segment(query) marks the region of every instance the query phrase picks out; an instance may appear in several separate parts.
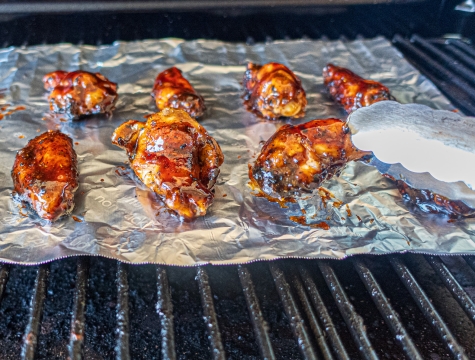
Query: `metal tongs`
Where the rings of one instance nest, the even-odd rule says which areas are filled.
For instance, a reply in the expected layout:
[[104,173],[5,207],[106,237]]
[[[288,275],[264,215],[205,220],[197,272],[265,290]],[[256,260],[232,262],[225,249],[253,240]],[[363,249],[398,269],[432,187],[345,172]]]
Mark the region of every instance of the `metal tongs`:
[[353,144],[360,149],[373,152],[374,156],[370,161],[370,165],[374,166],[383,174],[387,174],[398,180],[402,180],[412,187],[419,189],[425,189],[453,200],[460,200],[470,207],[475,209],[475,149],[475,117],[467,117],[455,112],[442,110],[435,110],[424,105],[414,104],[403,104],[393,101],[381,101],[370,106],[356,110],[348,118],[347,123],[351,131]]

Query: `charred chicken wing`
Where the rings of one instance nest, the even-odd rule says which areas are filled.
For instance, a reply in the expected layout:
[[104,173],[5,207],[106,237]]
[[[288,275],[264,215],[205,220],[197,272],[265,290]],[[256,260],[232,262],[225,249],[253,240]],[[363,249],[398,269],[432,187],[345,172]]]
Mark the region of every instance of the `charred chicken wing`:
[[156,78],[152,94],[160,111],[166,108],[171,108],[185,110],[192,118],[199,118],[204,114],[205,106],[203,97],[199,95],[188,81],[188,80],[184,78],[181,71],[177,67],[172,67],[160,73]]
[[12,171],[12,175],[14,186],[14,195],[22,201],[28,203],[43,219],[54,221],[62,216],[70,213],[74,206],[74,194],[78,187],[77,157],[73,147],[72,140],[66,135],[58,131],[48,131],[29,141],[27,145],[17,153]]
[[149,116],[146,123],[133,120],[126,122],[117,128],[112,137],[112,143],[126,150],[129,157],[131,166],[135,173],[142,182],[160,196],[168,208],[173,210],[186,219],[190,219],[204,215],[214,199],[213,187],[219,173],[219,167],[223,162],[223,155],[218,144],[201,125],[189,116],[185,111],[166,108],[162,112]]
[[100,73],[91,73],[84,71],[67,72],[63,71],[55,71],[44,76],[43,80],[44,86],[50,93],[48,97],[51,111],[55,113],[65,114],[73,119],[77,119],[83,116],[102,113],[111,114],[115,107],[115,104],[118,98],[116,83],[111,82]]
[[261,66],[249,62],[243,79],[244,92],[243,97],[245,106],[251,111],[267,119],[274,120],[283,117],[289,117],[296,118],[303,117],[306,105],[307,105],[306,94],[302,87],[301,82],[293,72],[284,65],[277,63],[269,63]]
[[393,99],[387,87],[378,82],[370,80],[366,80],[355,74],[346,68],[338,67],[332,64],[328,64],[323,70],[324,83],[334,100],[341,104],[349,114],[360,107],[365,107],[380,101]]
[[288,201],[293,201],[294,197],[310,191],[334,175],[349,161],[359,159],[367,154],[355,148],[351,141],[349,130],[341,120],[335,119],[328,119],[324,120],[314,120],[297,126],[289,125],[282,126],[264,145],[254,165],[249,165],[250,184],[253,189],[259,191],[259,195],[264,196],[270,200],[282,203]]

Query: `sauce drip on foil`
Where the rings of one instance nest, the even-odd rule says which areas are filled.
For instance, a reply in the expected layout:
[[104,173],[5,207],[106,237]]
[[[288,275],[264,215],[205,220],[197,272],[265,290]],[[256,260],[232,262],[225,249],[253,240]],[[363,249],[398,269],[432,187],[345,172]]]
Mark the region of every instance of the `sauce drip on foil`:
[[294,222],[302,225],[307,226],[314,228],[319,228],[324,230],[328,230],[331,228],[330,227],[326,222],[322,222],[324,221],[314,224],[308,224],[306,221],[306,217],[304,216],[290,216],[290,220]]
[[17,106],[15,107],[10,104],[2,104],[0,107],[0,120],[2,120],[7,116],[9,116],[16,112],[26,110],[26,107],[24,106]]
[[384,176],[392,181],[394,181],[398,189],[404,200],[414,205],[422,211],[428,213],[439,213],[447,215],[452,219],[468,217],[475,217],[475,209],[471,208],[463,202],[459,200],[453,200],[425,189],[415,189],[402,180],[397,180],[393,177],[385,173]]

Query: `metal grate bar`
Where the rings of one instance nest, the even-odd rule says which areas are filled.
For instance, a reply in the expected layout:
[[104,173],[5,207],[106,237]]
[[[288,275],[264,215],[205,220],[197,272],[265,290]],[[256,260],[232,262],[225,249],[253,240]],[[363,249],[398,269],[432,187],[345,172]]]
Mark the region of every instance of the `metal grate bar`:
[[458,40],[449,40],[449,44],[455,45],[455,46],[464,51],[473,57],[475,57],[475,48],[474,48],[471,46],[462,41]]
[[[453,94],[454,89],[449,84],[453,84],[464,98],[458,99],[458,96],[451,96],[452,101],[457,104],[457,106],[467,111],[472,114],[475,114],[475,105],[469,102],[475,98],[475,90],[464,80],[453,74],[438,62],[433,59],[422,51],[417,48],[407,40],[403,39],[400,35],[396,35],[393,39],[394,43],[398,45],[410,53],[418,58],[417,63],[421,66],[425,66],[431,70],[425,72],[423,67],[418,67],[429,79],[447,94]],[[446,81],[441,80],[439,77],[432,75],[433,71],[446,80]]]
[[462,347],[455,338],[431,302],[410,271],[400,258],[394,256],[390,256],[390,263],[398,275],[422,312],[428,321],[434,328],[442,341],[454,359],[468,359]]
[[319,292],[308,271],[308,270],[301,265],[299,265],[299,271],[302,279],[310,296],[311,300],[324,327],[327,333],[329,341],[331,344],[335,353],[340,360],[349,360],[350,358],[344,347],[340,337],[336,329],[325,305],[324,304]]
[[34,289],[30,305],[30,311],[28,324],[25,331],[21,354],[21,359],[34,360],[38,336],[38,332],[40,324],[44,302],[46,295],[46,285],[49,272],[49,264],[45,265],[41,265],[38,269],[37,275],[35,281]]
[[442,65],[438,62],[434,60],[428,55],[416,47],[411,43],[397,34],[394,38],[394,42],[403,46],[407,50],[411,52],[417,56],[423,61],[419,62],[422,64],[424,63],[431,68],[437,72],[442,76],[449,80],[462,90],[469,94],[473,98],[475,98],[475,90],[471,86],[471,85],[452,73],[448,70]]
[[276,359],[273,349],[268,330],[268,326],[263,317],[250,273],[247,267],[239,264],[238,269],[238,273],[243,290],[253,326],[255,335],[257,340],[262,358],[267,360]]
[[209,339],[212,351],[212,358],[216,360],[225,359],[225,352],[222,343],[221,336],[218,324],[217,316],[214,305],[212,293],[210,288],[208,275],[206,271],[202,266],[197,269],[197,278],[199,286],[204,313],[205,324],[208,330],[208,339]]
[[411,359],[423,359],[423,358],[402,323],[398,313],[394,309],[370,270],[361,258],[355,258],[353,261],[355,268],[378,309],[388,326],[406,354]]
[[271,262],[269,265],[276,287],[284,308],[285,312],[290,323],[298,344],[300,350],[305,359],[318,359],[317,355],[311,344],[311,338],[300,314],[294,297],[291,292],[289,285],[285,279],[285,275],[276,262]]
[[174,325],[173,306],[166,268],[162,266],[157,266],[157,297],[156,310],[160,317],[161,329],[161,350],[162,358],[172,360],[176,359],[174,331]]
[[9,275],[10,266],[6,264],[3,264],[0,268],[0,302],[1,302],[3,295],[5,289],[8,281]]
[[309,299],[305,291],[304,287],[300,278],[295,274],[294,274],[292,278],[292,282],[296,289],[300,299],[303,308],[307,316],[310,325],[316,338],[317,343],[319,346],[323,356],[325,360],[330,360],[334,359],[330,348],[327,343],[325,335],[319,324]]
[[428,53],[436,56],[443,61],[445,66],[461,76],[468,81],[475,84],[475,73],[463,65],[459,63],[449,56],[431,44],[426,40],[417,35],[413,35],[411,39],[420,46]]
[[82,359],[83,353],[83,348],[85,333],[85,314],[86,296],[89,267],[89,260],[85,256],[78,259],[77,267],[76,286],[74,297],[73,315],[71,325],[71,331],[69,345],[68,349],[69,353],[68,359],[74,360],[78,360]]
[[475,305],[472,299],[468,295],[446,266],[439,257],[433,256],[425,256],[426,259],[443,282],[447,288],[452,294],[463,309],[467,314],[472,322],[475,324]]
[[129,341],[129,314],[128,291],[129,291],[127,265],[118,262],[117,276],[116,280],[117,284],[117,306],[116,310],[117,322],[117,326],[116,330],[117,340],[115,348],[116,360],[130,360]]
[[470,56],[465,53],[464,52],[453,45],[449,44],[444,46],[444,50],[446,50],[463,62],[468,66],[475,70],[475,54],[474,56]]
[[355,310],[353,306],[350,302],[333,269],[328,263],[327,261],[319,261],[317,263],[321,271],[331,293],[334,298],[341,313],[361,353],[365,359],[379,359],[370,341],[362,318]]
[[475,273],[475,257],[473,256],[464,256],[464,258],[467,263],[472,269]]

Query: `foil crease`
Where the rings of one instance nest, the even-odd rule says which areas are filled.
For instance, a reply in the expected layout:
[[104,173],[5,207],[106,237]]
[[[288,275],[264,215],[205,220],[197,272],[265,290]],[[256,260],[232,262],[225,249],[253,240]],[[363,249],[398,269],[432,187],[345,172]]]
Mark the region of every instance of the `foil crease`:
[[[358,74],[385,83],[400,102],[424,104],[437,109],[453,110],[452,106],[433,84],[412,67],[386,39],[380,37],[371,40],[339,41],[282,41],[251,45],[202,40],[188,41],[173,39],[132,42],[117,42],[109,46],[79,46],[66,44],[0,49],[0,103],[26,107],[25,111],[18,111],[0,120],[0,261],[26,264],[41,263],[68,256],[83,255],[103,256],[131,263],[154,263],[187,266],[207,264],[233,264],[290,257],[307,258],[342,258],[356,254],[382,254],[408,251],[435,254],[475,254],[475,220],[448,222],[447,217],[424,214],[404,203],[393,183],[382,176],[376,168],[362,163],[351,163],[337,176],[323,185],[334,195],[327,200],[316,192],[285,209],[264,199],[253,196],[248,186],[248,163],[253,161],[261,146],[284,122],[261,121],[244,109],[241,97],[241,82],[247,61],[259,63],[274,61],[284,63],[300,77],[309,102],[305,118],[290,123],[301,123],[312,119],[333,117],[346,118],[344,111],[328,97],[323,86],[322,69],[329,62],[349,68]],[[181,222],[167,212],[152,193],[141,185],[128,168],[126,153],[111,144],[110,137],[116,126],[129,119],[140,119],[157,110],[150,94],[157,73],[175,65],[180,68],[191,83],[205,98],[207,110],[201,122],[222,147],[225,158],[217,184],[215,201],[206,216],[190,222]],[[80,183],[72,216],[50,225],[14,202],[11,196],[13,186],[10,174],[16,152],[26,145],[26,141],[49,129],[59,129],[73,138],[79,161]],[[119,85],[119,101],[112,117],[98,116],[74,122],[50,115],[41,79],[44,74],[58,69],[100,72]],[[329,230],[296,224],[288,217],[302,215],[303,208],[309,223],[327,222]]]

